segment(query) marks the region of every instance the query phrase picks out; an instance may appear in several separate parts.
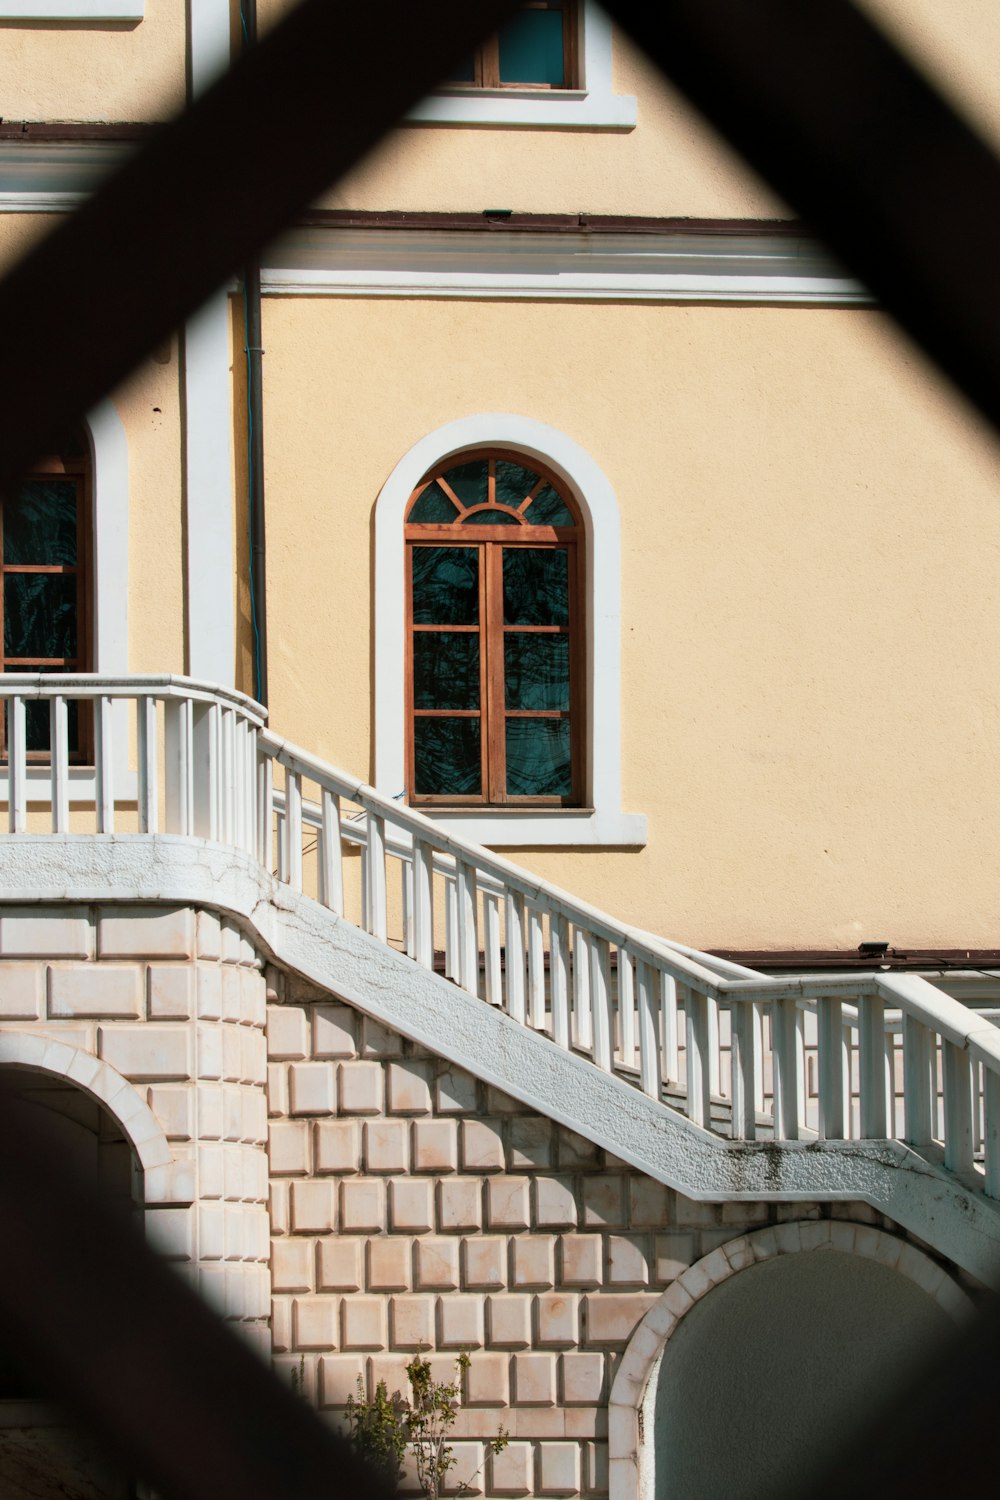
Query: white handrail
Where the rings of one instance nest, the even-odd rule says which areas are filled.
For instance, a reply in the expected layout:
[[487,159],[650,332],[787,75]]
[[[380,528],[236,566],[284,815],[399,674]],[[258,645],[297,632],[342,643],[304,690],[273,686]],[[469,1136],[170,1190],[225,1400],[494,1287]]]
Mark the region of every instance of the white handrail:
[[[971,1011],[918,975],[879,972],[768,977],[621,922],[327,764],[267,730],[262,707],[235,691],[169,674],[129,678],[67,674],[0,674],[0,698],[7,701],[8,830],[18,838],[29,832],[27,781],[39,725],[25,713],[28,702],[48,700],[51,832],[81,827],[81,808],[93,807],[93,833],[114,833],[116,813],[127,799],[111,747],[110,718],[115,701],[132,703],[139,831],[210,839],[242,850],[291,885],[429,968],[442,956],[446,975],[505,1014],[686,1115],[699,1127],[735,1140],[900,1139],[964,1176],[979,1172],[987,1195],[1000,1199],[1000,1033],[989,1016]],[[69,778],[71,705],[77,704],[78,746],[94,749],[93,781]]]

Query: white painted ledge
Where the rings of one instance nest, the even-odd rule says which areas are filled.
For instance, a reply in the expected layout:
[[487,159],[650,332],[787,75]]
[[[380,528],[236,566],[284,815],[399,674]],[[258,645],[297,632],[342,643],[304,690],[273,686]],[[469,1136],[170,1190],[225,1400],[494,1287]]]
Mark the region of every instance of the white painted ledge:
[[82,20],[141,21],[144,16],[144,0],[0,0],[0,20],[54,20],[70,22]]
[[276,880],[247,855],[221,845],[173,836],[0,836],[0,902],[171,902],[208,907],[247,924],[260,948],[275,960],[401,1034],[606,1149],[648,1175],[699,1201],[865,1201],[988,1285],[996,1285],[1000,1263],[1000,1212],[982,1196],[898,1141],[735,1142],[724,1140],[468,993]]
[[644,815],[611,811],[606,813],[579,811],[533,812],[498,809],[471,814],[466,810],[448,809],[436,806],[427,810],[434,821],[456,836],[492,848],[507,848],[597,846],[631,848],[643,848],[647,841],[647,821]]

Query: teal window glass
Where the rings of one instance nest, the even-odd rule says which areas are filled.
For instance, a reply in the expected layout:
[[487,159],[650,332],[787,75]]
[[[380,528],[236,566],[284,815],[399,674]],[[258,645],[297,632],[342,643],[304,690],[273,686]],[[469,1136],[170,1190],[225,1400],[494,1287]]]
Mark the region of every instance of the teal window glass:
[[77,579],[75,575],[43,573],[7,573],[4,582],[4,654],[9,664],[11,658],[77,658]]
[[454,504],[437,483],[431,483],[423,492],[409,511],[408,520],[415,523],[432,524],[451,524],[457,520],[459,513]]
[[479,717],[457,718],[419,718],[414,719],[414,791],[417,796],[479,796],[482,789],[480,750],[481,742],[481,726]]
[[[41,699],[27,699],[25,703],[25,730],[26,748],[28,752],[49,752],[51,745],[51,722],[49,701]],[[70,699],[67,703],[68,748],[71,755],[78,752],[80,743],[80,725],[79,702]],[[20,669],[11,667],[12,671],[22,670],[34,673],[61,672],[67,670],[61,666],[33,666]],[[9,706],[6,700],[3,705],[3,716],[5,743],[9,743],[9,729],[8,724]]]
[[4,531],[3,562],[8,565],[76,566],[77,562],[77,487],[75,481],[53,478],[38,478],[25,481],[19,488],[15,502],[4,509]]
[[568,711],[570,707],[569,653],[569,636],[535,633],[525,634],[507,632],[504,642],[505,708],[538,711]]
[[575,525],[575,520],[562,498],[551,485],[545,485],[524,512],[525,519],[530,525],[569,526]]
[[433,547],[413,546],[411,550],[413,620],[415,624],[452,624],[473,625],[479,622],[479,581],[478,550],[474,547]]
[[503,617],[505,625],[567,625],[569,620],[569,597],[568,554],[563,548],[506,547],[503,556]]
[[508,718],[506,722],[506,788],[508,796],[517,797],[537,796],[568,797],[572,792],[572,781],[569,720],[562,719],[528,718]]
[[558,10],[524,9],[517,14],[498,32],[500,84],[529,84],[565,87],[563,13]]
[[449,76],[447,81],[453,83],[475,83],[475,61],[473,57],[469,57],[455,67]]
[[507,505],[514,509],[518,509],[538,481],[539,476],[523,466],[508,460],[497,460],[495,467],[495,496],[497,503]]
[[478,632],[427,631],[413,633],[413,700],[415,709],[436,710],[449,709],[478,710],[480,703],[480,646]]
[[464,507],[469,507],[488,503],[488,461],[483,459],[469,461],[451,468],[444,473],[443,477]]

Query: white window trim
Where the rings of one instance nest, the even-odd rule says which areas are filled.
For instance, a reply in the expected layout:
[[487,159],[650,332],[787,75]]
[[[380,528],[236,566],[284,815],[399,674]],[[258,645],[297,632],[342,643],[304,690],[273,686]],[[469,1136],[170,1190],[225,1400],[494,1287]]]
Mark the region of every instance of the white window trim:
[[[92,577],[93,671],[122,679],[128,672],[128,557],[129,479],[127,438],[121,418],[110,400],[103,400],[89,415],[84,424],[92,458]],[[136,774],[128,768],[129,743],[127,705],[123,700],[112,705],[112,755],[117,798],[129,800],[136,795]],[[28,765],[27,777],[32,789],[28,794],[45,800],[51,796],[50,767],[43,765]],[[94,796],[95,776],[92,767],[70,766],[71,801],[74,789],[87,798]],[[6,767],[0,767],[0,800],[7,799],[8,779]]]
[[0,19],[25,20],[58,20],[70,22],[84,20],[139,21],[144,18],[144,0],[0,0]]
[[635,97],[614,94],[612,76],[612,24],[606,13],[592,0],[583,0],[582,29],[583,89],[566,90],[488,90],[452,87],[431,95],[408,113],[408,123],[495,125],[515,127],[550,127],[630,130],[636,126],[637,106]]
[[620,523],[617,502],[609,481],[592,457],[567,435],[534,419],[510,414],[484,413],[460,418],[423,437],[397,464],[377,499],[375,515],[375,777],[377,789],[391,797],[401,796],[405,783],[405,512],[412,491],[430,467],[466,449],[485,446],[513,448],[548,465],[565,482],[580,508],[586,535],[587,727],[586,781],[593,809],[527,811],[523,809],[433,809],[433,818],[471,841],[503,848],[587,845],[640,847],[646,843],[646,818],[621,809]]

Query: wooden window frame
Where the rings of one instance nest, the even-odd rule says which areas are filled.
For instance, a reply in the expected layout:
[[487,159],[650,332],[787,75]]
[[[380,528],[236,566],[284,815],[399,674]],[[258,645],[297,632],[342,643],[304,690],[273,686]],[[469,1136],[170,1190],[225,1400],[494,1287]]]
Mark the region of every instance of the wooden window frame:
[[478,91],[535,90],[546,92],[557,90],[575,90],[581,88],[581,0],[521,0],[518,10],[550,10],[563,12],[563,81],[559,84],[501,81],[499,58],[499,34],[495,33],[486,39],[473,54],[473,80],[447,80],[443,87],[447,89],[474,89]]
[[[405,522],[405,615],[406,649],[405,689],[407,801],[417,807],[522,808],[579,808],[585,805],[586,662],[585,601],[585,533],[579,510],[563,481],[543,463],[521,452],[491,447],[466,450],[439,463],[424,476],[407,501],[406,516],[427,487],[453,467],[478,460],[514,462],[538,475],[538,480],[518,509],[524,512],[542,486],[551,484],[575,519],[573,527],[475,525],[458,518],[452,523]],[[420,545],[478,548],[479,609],[477,625],[415,625],[413,619],[411,550]],[[566,626],[504,625],[502,607],[502,549],[517,546],[567,551],[568,609]],[[417,633],[474,633],[480,638],[480,706],[477,710],[416,709],[414,705],[414,641]],[[481,794],[417,794],[415,790],[415,725],[417,718],[479,718],[480,724]],[[508,718],[568,719],[570,726],[571,791],[567,796],[515,796],[506,792],[506,722]],[[569,710],[509,710],[505,703],[503,642],[508,634],[543,633],[569,636]],[[489,473],[488,504],[495,505],[495,475]]]
[[[35,464],[23,477],[25,481],[46,478],[74,479],[77,484],[77,563],[73,565],[31,565],[7,564],[4,559],[4,506],[0,504],[0,673],[27,673],[44,670],[84,673],[91,671],[93,644],[93,469],[82,433],[63,455],[51,455]],[[75,657],[43,658],[7,658],[4,629],[6,578],[25,573],[59,574],[77,577],[77,653]],[[77,747],[69,756],[73,765],[93,765],[93,715],[86,700],[80,700],[77,709]],[[6,715],[0,712],[0,765],[7,762]],[[50,764],[50,751],[27,751],[28,764]]]

